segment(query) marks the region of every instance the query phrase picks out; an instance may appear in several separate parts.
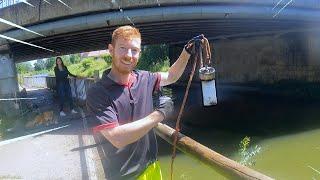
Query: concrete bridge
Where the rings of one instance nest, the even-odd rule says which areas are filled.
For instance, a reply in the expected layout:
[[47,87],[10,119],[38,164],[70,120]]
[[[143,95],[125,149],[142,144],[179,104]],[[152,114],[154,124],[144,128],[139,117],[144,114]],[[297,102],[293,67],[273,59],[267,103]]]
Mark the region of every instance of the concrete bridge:
[[[291,1],[265,0],[231,0],[154,0],[134,1],[114,0],[110,1],[100,0],[87,1],[81,0],[66,0],[64,5],[57,1],[51,2],[51,5],[41,0],[29,0],[35,7],[20,3],[0,10],[0,17],[44,35],[40,36],[29,32],[14,28],[5,24],[0,24],[0,34],[53,50],[52,52],[4,39],[0,39],[0,52],[2,56],[0,74],[0,94],[7,94],[16,90],[16,85],[14,63],[40,58],[101,49],[105,49],[106,45],[110,40],[111,33],[118,25],[132,24],[141,29],[144,44],[167,43],[171,45],[169,58],[174,59],[185,42],[193,36],[202,33],[206,35],[211,42],[215,42],[215,50],[214,59],[219,73],[217,77],[222,81],[234,82],[253,81],[275,81],[287,77],[291,73],[293,78],[299,78],[317,81],[315,74],[318,72],[317,59],[319,55],[316,48],[319,44],[320,0]],[[279,68],[275,72],[271,72],[275,68]],[[299,69],[302,64],[304,69]]]

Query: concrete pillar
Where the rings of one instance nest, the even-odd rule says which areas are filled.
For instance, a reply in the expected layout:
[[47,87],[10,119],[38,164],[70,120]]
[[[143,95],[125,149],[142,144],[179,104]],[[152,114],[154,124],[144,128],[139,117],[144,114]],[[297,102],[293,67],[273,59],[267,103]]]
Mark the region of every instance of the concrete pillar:
[[319,66],[320,64],[320,53],[319,49],[320,45],[320,32],[312,32],[314,33],[309,33],[305,35],[306,42],[305,46],[307,51],[308,63],[308,65],[315,66]]
[[0,54],[0,97],[9,97],[15,94],[19,90],[18,87],[17,76],[15,64],[13,60],[10,56],[9,54]]

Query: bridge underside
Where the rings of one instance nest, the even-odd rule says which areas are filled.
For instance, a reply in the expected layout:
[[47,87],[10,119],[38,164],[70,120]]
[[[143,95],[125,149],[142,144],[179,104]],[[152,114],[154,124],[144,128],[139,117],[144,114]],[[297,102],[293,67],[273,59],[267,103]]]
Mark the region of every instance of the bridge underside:
[[[127,9],[123,13],[118,11],[103,11],[73,16],[68,16],[35,23],[25,27],[46,36],[42,37],[21,30],[13,29],[1,33],[1,34],[53,50],[52,52],[26,45],[0,39],[0,54],[5,55],[7,61],[20,62],[36,59],[61,55],[105,49],[110,41],[112,31],[120,25],[133,24],[142,32],[143,44],[154,44],[165,43],[178,46],[170,46],[169,55],[171,60],[176,59],[173,54],[179,55],[181,44],[185,43],[192,37],[199,34],[204,34],[215,45],[214,61],[218,76],[219,82],[236,83],[254,82],[273,83],[283,80],[300,80],[309,82],[319,82],[320,64],[320,53],[318,49],[320,42],[320,11],[316,9],[298,8],[286,8],[277,17],[273,17],[275,12],[271,6],[241,6],[233,4],[228,5],[203,4],[195,6],[167,6],[147,8]],[[1,76],[15,83],[16,79],[12,68],[12,73],[7,73]],[[189,78],[188,69],[182,77]],[[6,93],[14,88],[6,88]],[[12,62],[10,67],[14,67]]]
[[142,34],[143,44],[151,44],[166,43],[173,44],[184,43],[192,37],[199,34],[204,34],[210,41],[262,35],[281,35],[292,32],[320,31],[320,11],[312,8],[288,7],[275,17],[276,11],[271,6],[267,5],[256,6],[252,5],[226,4],[212,4],[185,5],[183,6],[168,6],[126,9],[122,12],[116,11],[111,11],[97,12],[48,20],[44,22],[39,22],[25,27],[30,29],[46,36],[42,37],[21,30],[13,29],[1,33],[1,34],[47,48],[56,51],[52,52],[26,45],[0,39],[0,50],[9,50],[15,62],[19,62],[53,56],[76,53],[95,50],[105,49],[110,41],[112,31],[119,25],[132,24],[139,28]]
[[[272,34],[279,35],[290,32],[301,31],[308,29],[314,29],[315,22],[305,22],[290,20],[278,20],[268,19],[264,20],[260,19],[224,19],[220,20],[210,19],[203,19],[201,20],[190,20],[146,23],[142,24],[135,24],[141,31],[143,39],[143,44],[171,43],[184,43],[189,39],[194,36],[202,33],[212,40],[229,39],[243,37],[255,36]],[[102,49],[105,49],[110,41],[112,31],[115,29],[115,26],[111,27],[105,27],[56,35],[43,38],[34,39],[27,42],[51,49],[55,49],[55,53],[36,48],[26,45],[18,43],[14,43],[9,46],[16,62],[24,61],[39,58],[60,55],[76,53]]]

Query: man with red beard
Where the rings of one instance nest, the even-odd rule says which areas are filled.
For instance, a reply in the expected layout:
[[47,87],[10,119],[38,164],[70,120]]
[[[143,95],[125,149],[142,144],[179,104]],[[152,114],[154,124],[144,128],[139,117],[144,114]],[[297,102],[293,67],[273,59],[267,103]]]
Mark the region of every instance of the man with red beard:
[[160,167],[157,158],[157,143],[155,134],[152,128],[171,114],[173,110],[173,103],[171,99],[167,97],[160,97],[158,106],[154,110],[152,96],[158,90],[160,86],[165,86],[176,82],[180,77],[184,71],[191,53],[194,52],[194,41],[189,41],[175,63],[169,68],[168,72],[162,72],[154,73],[135,69],[139,59],[141,50],[141,35],[138,29],[131,26],[122,26],[113,31],[112,38],[112,42],[107,46],[112,57],[112,68],[104,72],[101,80],[96,83],[89,89],[87,97],[87,106],[98,123],[92,130],[106,142],[101,143],[105,154],[104,164],[106,178],[108,179],[162,179]]

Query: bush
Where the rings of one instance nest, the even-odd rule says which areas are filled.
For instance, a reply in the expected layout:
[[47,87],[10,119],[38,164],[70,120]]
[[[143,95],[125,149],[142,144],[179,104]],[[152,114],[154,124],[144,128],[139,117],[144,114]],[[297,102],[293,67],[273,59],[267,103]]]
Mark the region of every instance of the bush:
[[26,73],[34,70],[33,69],[33,68],[30,62],[24,62],[20,63],[17,63],[16,65],[17,71],[19,74]]
[[105,62],[109,65],[111,65],[112,61],[112,58],[110,54],[106,54],[108,55],[103,55],[102,57]]
[[141,56],[138,65],[137,69],[149,70],[154,72],[155,71],[164,71],[168,69],[169,67],[169,61],[168,52],[169,54],[168,46],[164,44],[159,44],[161,45],[152,45],[144,46],[142,52],[141,51]]
[[94,60],[91,58],[86,58],[88,59],[84,59],[81,63],[81,64],[86,71],[92,64],[93,62],[94,64]]
[[40,71],[46,69],[46,62],[45,61],[40,59],[39,61],[38,59],[34,65],[34,69],[37,71]]
[[70,65],[68,68],[71,73],[84,77],[91,77],[94,75],[94,71],[97,70],[101,73],[103,71],[109,67],[111,66],[107,64],[104,59],[100,58],[101,59],[96,60],[93,58],[89,57],[82,60],[81,63],[77,64]]
[[[17,118],[15,115],[8,114],[8,110],[7,108],[5,113],[4,109],[0,109],[0,140],[5,137],[6,133],[6,131],[8,128],[12,128],[14,125]],[[6,103],[0,102],[0,106],[2,106],[6,105]]]
[[152,66],[150,66],[147,70],[151,71],[152,72],[164,72],[168,71],[168,70],[170,66],[170,62],[168,56],[166,59],[160,62],[153,63]]
[[73,64],[79,63],[81,60],[80,54],[71,54],[70,57],[70,62]]
[[246,166],[251,166],[255,165],[255,159],[254,159],[256,155],[260,153],[261,149],[261,147],[257,145],[253,147],[249,147],[250,145],[250,137],[247,137],[247,136],[243,138],[239,144],[239,148],[238,152],[240,156],[240,160],[239,163]]
[[51,70],[55,67],[56,63],[55,58],[53,57],[49,58],[48,58],[45,63],[45,66],[46,70]]

